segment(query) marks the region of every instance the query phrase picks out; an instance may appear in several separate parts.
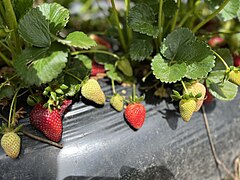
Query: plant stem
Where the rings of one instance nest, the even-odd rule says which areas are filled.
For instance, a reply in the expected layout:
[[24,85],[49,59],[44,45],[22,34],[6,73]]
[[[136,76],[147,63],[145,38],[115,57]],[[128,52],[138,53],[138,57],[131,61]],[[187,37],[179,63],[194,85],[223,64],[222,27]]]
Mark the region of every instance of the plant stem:
[[127,45],[129,45],[132,39],[132,30],[128,25],[127,19],[129,15],[130,7],[130,0],[125,0],[125,10],[126,22],[127,30],[128,42],[129,44]]
[[63,148],[63,145],[49,140],[47,139],[42,138],[34,135],[30,133],[23,130],[21,132],[25,135],[33,139],[46,143],[59,148]]
[[11,61],[1,52],[0,51],[0,56],[3,61],[9,66],[12,67],[12,61]]
[[133,102],[135,102],[136,98],[136,86],[134,82],[133,86],[132,97]]
[[146,78],[150,75],[151,75],[153,71],[152,70],[148,72],[142,79],[143,82],[145,82]]
[[114,81],[115,80],[111,79],[112,88],[113,94],[116,94],[115,86]]
[[212,51],[222,62],[226,68],[227,69],[229,69],[229,67],[223,58],[216,52],[212,50]]
[[181,80],[182,85],[187,95],[189,93],[187,88],[186,87],[185,83]]
[[227,174],[232,178],[235,179],[234,175],[231,172],[225,165],[218,157],[216,151],[213,141],[211,134],[211,132],[209,126],[208,119],[206,115],[205,107],[203,105],[202,108],[202,112],[205,125],[209,141],[213,156],[214,156],[215,162],[217,166],[217,167],[222,166],[222,167]]
[[188,11],[185,15],[180,22],[178,26],[181,27],[182,27],[189,17],[191,14],[192,16],[193,11],[191,10],[192,11]]
[[83,81],[79,78],[73,74],[65,70],[63,72],[68,75],[74,78],[80,82],[82,83]]
[[159,32],[158,41],[159,39],[159,43],[160,45],[162,40],[163,26],[162,28],[163,24],[163,0],[160,0],[159,5],[159,9],[158,24]]
[[207,19],[205,19],[196,26],[195,27],[193,30],[194,34],[195,33],[203,26],[209,21],[213,18],[227,5],[230,0],[225,0],[218,9],[211,14],[207,17],[205,18]]
[[125,40],[123,34],[120,24],[120,23],[117,10],[115,4],[114,0],[111,0],[112,8],[114,15],[115,20],[117,25],[117,28],[120,40],[121,43],[124,51],[127,52],[127,48]]
[[177,0],[177,4],[178,8],[176,11],[173,21],[172,28],[171,26],[171,30],[172,32],[175,28],[178,16],[180,8],[181,2],[181,0]]
[[95,53],[106,54],[111,56],[117,59],[120,59],[120,57],[113,53],[107,51],[97,50],[83,50],[81,51],[76,51],[71,53],[71,55],[75,55],[87,53]]
[[3,0],[3,4],[5,9],[5,20],[8,26],[12,31],[13,29],[12,38],[13,36],[13,40],[15,44],[16,53],[15,55],[16,57],[16,54],[20,54],[21,50],[20,40],[19,37],[17,29],[18,27],[17,21],[14,10],[13,9],[12,3],[11,0]]
[[9,129],[13,123],[12,122],[14,119],[15,121],[15,114],[14,109],[16,112],[16,108],[15,110],[14,106],[17,96],[19,89],[17,89],[12,100],[9,113],[8,126]]
[[11,80],[15,78],[16,77],[18,76],[16,75],[15,75],[11,77],[4,82],[2,84],[1,82],[0,89]]

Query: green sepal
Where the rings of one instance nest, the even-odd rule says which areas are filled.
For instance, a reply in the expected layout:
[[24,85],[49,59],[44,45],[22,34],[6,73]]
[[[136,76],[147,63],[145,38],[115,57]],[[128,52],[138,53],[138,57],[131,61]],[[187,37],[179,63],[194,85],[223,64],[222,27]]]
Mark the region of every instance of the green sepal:
[[170,95],[170,97],[171,97],[173,101],[177,101],[181,99],[182,99],[182,97],[178,91],[174,90],[173,89],[173,94]]

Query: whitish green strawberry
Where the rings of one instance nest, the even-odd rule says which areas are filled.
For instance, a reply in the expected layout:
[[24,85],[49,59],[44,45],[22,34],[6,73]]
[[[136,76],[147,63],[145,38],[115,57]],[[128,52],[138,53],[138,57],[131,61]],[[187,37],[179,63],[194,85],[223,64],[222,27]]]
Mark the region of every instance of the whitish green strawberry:
[[179,107],[181,116],[184,121],[188,122],[192,116],[196,107],[196,101],[193,99],[181,99],[179,103]]
[[[206,95],[206,89],[204,85],[196,81],[197,82],[195,82],[192,84],[188,86],[187,87],[188,93],[192,93],[193,95],[194,96],[195,96],[200,93],[201,93],[201,97],[197,98],[196,101],[196,107],[194,111],[196,112],[199,111],[203,103],[205,95]],[[185,94],[186,92],[184,91],[183,93]]]
[[122,111],[124,104],[124,99],[120,94],[117,94],[113,95],[110,101],[111,106],[112,105],[114,109],[120,112],[121,111]]
[[234,70],[230,72],[229,75],[229,81],[239,86],[240,84],[240,71],[236,70]]
[[9,132],[5,133],[1,139],[1,145],[5,152],[8,156],[15,159],[16,158],[17,158],[20,152],[20,148],[21,140],[19,136],[14,132]]
[[103,105],[105,102],[105,95],[100,86],[98,82],[96,81],[98,80],[92,79],[88,79],[90,80],[86,80],[88,81],[84,83],[81,89],[81,92],[82,96],[89,100],[90,100],[96,103],[96,104]]

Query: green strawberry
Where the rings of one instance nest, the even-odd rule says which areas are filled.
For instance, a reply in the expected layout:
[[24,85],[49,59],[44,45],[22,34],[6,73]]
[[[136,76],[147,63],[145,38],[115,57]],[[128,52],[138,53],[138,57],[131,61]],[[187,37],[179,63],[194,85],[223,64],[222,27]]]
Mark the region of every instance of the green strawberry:
[[86,80],[88,81],[84,83],[81,89],[81,93],[85,98],[94,102],[97,104],[102,105],[105,103],[105,95],[100,86],[98,82],[96,81],[98,80],[92,79],[88,79],[90,80]]
[[[203,103],[205,95],[206,95],[206,89],[204,85],[196,81],[197,82],[195,82],[192,84],[188,86],[187,87],[188,92],[193,94],[193,96],[195,96],[199,93],[203,94],[200,96],[202,97],[199,97],[196,101],[196,107],[194,111],[195,112],[199,111]],[[184,91],[183,93],[185,94],[186,92]]]
[[229,81],[239,86],[240,84],[240,71],[236,70],[234,70],[230,72],[229,75]]
[[179,103],[179,107],[181,116],[184,121],[188,122],[193,114],[196,107],[196,101],[193,99],[181,99]]
[[121,111],[122,111],[124,104],[124,99],[120,94],[116,94],[112,96],[110,102],[110,103],[113,107],[114,109],[120,112]]
[[15,159],[16,158],[17,158],[20,152],[20,148],[21,140],[19,136],[14,132],[9,132],[5,133],[1,139],[1,145],[5,152],[8,156]]

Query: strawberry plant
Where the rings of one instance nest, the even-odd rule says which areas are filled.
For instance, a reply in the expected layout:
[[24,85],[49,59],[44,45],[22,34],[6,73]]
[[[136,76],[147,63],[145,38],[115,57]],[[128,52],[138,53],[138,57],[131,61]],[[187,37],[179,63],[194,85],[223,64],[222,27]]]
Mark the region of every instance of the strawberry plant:
[[[6,154],[13,158],[17,158],[20,152],[21,139],[18,134],[30,135],[19,124],[22,116],[17,113],[17,99],[25,100],[29,105],[33,106],[29,115],[29,122],[45,136],[53,144],[61,141],[63,129],[62,120],[66,109],[75,101],[86,100],[92,104],[100,107],[109,105],[119,113],[123,112],[123,120],[135,130],[142,128],[148,116],[144,101],[144,96],[136,97],[136,84],[143,93],[152,91],[151,96],[158,98],[170,100],[166,102],[177,103],[177,110],[185,122],[190,121],[194,114],[203,107],[203,102],[209,103],[214,99],[229,101],[236,97],[240,83],[239,55],[240,51],[239,37],[240,2],[236,0],[200,1],[151,0],[147,1],[139,0],[124,0],[125,6],[120,11],[113,0],[110,1],[108,11],[101,21],[92,19],[92,25],[77,28],[75,24],[88,23],[79,17],[80,23],[76,23],[76,19],[72,19],[66,5],[69,2],[56,3],[43,3],[38,5],[32,1],[26,0],[13,1],[3,0],[0,4],[0,91],[0,102],[2,107],[9,111],[7,122],[7,126],[2,124],[1,132],[3,135],[1,144]],[[128,98],[116,91],[115,86],[119,86],[127,84],[133,87],[133,94]],[[105,78],[112,88],[111,96],[106,96],[99,82],[98,78]]]

